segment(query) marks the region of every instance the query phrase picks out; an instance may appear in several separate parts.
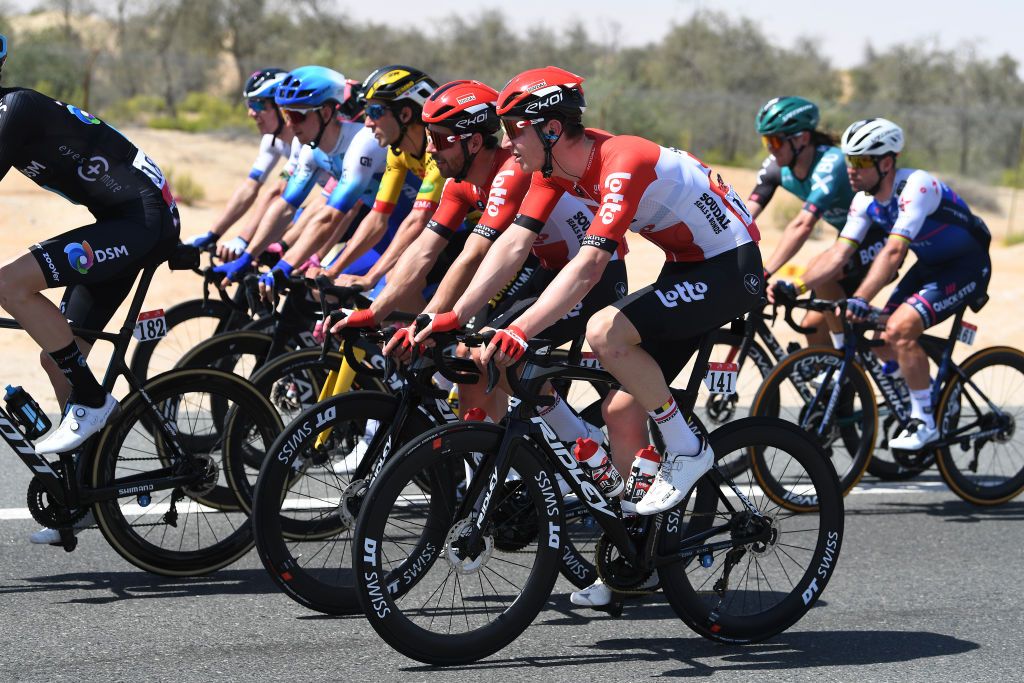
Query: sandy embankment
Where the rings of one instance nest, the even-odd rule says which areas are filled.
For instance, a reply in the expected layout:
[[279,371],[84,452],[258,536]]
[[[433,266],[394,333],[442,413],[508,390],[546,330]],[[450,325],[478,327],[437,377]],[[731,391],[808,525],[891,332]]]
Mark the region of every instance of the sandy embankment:
[[[255,155],[257,136],[234,143],[214,137],[144,129],[125,129],[125,133],[165,169],[188,174],[205,187],[206,197],[198,206],[182,207],[183,237],[205,231],[219,213],[238,182],[244,178]],[[92,221],[89,212],[43,190],[15,171],[8,174],[0,186],[0,253],[5,259],[22,253],[29,244]],[[991,303],[979,314],[972,314],[967,318],[980,326],[975,346],[1003,344],[1018,346],[1024,345],[1024,316],[1019,316],[1016,300],[1017,287],[1024,281],[1024,245],[1003,248],[1000,241],[1007,229],[1007,214],[1011,200],[1010,191],[1000,188],[994,191],[1001,211],[994,213],[981,212],[996,236],[993,252],[993,277],[990,289]],[[22,384],[51,411],[54,407],[48,385],[37,364],[38,349],[25,333],[6,331],[3,343],[6,352],[0,356],[0,389],[5,384]],[[200,295],[199,281],[192,273],[173,273],[161,268],[148,295],[145,309],[164,307]],[[627,259],[631,290],[652,282],[662,263],[661,252],[641,237],[630,236],[631,253]],[[770,251],[779,238],[782,209],[773,205],[761,221],[763,250]],[[744,196],[753,185],[755,172],[744,169],[717,169]],[[797,261],[802,262],[828,245],[834,233],[827,229],[807,246]],[[100,344],[90,363],[98,373],[104,368],[108,345]],[[1015,231],[1024,231],[1024,218],[1018,216]],[[1024,214],[1024,205],[1016,213]]]

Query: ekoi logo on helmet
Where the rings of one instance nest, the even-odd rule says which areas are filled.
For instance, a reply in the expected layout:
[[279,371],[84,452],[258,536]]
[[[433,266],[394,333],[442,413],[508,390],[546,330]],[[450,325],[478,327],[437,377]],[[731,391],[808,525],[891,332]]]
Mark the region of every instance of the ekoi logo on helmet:
[[562,102],[564,98],[563,91],[559,89],[544,97],[528,104],[524,110],[527,114],[537,114]]
[[63,249],[68,258],[71,266],[77,270],[81,274],[86,274],[93,265],[95,261],[94,253],[88,242],[84,241],[81,243],[71,243]]

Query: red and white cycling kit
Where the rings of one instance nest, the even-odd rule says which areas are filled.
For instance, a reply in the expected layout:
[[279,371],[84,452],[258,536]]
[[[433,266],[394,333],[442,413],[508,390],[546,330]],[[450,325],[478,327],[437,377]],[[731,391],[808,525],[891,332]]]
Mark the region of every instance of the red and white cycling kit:
[[581,244],[613,252],[623,246],[627,230],[639,233],[664,251],[667,262],[654,283],[613,303],[639,332],[643,348],[655,358],[669,383],[687,361],[701,335],[740,316],[760,304],[763,287],[761,258],[756,244],[760,236],[754,220],[737,193],[704,163],[686,151],[667,148],[635,136],[613,136],[601,130],[586,129],[585,136],[593,142],[582,177],[576,181],[535,174],[514,223],[529,228],[546,219],[563,194],[569,193],[598,202],[599,209]]
[[617,136],[595,129],[587,129],[585,135],[594,142],[583,175],[577,182],[559,178],[544,178],[534,173],[531,187],[520,208],[517,224],[530,228],[537,222],[544,222],[565,191],[594,202],[599,206],[596,217],[582,243],[614,252],[622,244],[627,230],[639,233],[664,251],[667,261],[700,262],[760,239],[756,224],[737,193],[706,165],[688,152],[660,146],[643,138],[631,136]]

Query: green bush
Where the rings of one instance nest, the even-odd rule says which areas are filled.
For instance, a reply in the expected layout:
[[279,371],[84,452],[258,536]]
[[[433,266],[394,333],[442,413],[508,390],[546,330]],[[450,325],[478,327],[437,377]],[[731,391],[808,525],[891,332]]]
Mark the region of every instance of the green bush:
[[192,206],[205,198],[205,192],[203,186],[198,182],[194,180],[190,174],[186,172],[178,173],[172,167],[168,167],[165,173],[165,176],[170,187],[171,191],[177,202],[187,206]]

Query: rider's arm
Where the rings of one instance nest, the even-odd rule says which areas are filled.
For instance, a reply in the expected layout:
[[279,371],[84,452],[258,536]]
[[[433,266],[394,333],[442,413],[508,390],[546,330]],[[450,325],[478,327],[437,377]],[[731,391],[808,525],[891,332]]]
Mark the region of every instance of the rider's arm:
[[756,185],[745,204],[755,220],[768,204],[781,182],[781,171],[773,156],[769,156],[764,161],[756,179]]
[[562,269],[544,290],[539,298],[524,314],[517,318],[515,324],[526,334],[527,338],[535,336],[562,318],[580,302],[600,279],[613,253],[601,248],[584,245],[566,267]]
[[459,297],[467,288],[493,243],[491,239],[475,233],[469,235],[463,247],[455,261],[448,270],[434,295],[425,307],[423,312],[436,313],[452,310]]
[[272,243],[280,239],[287,228],[290,221],[294,215],[296,208],[282,196],[272,202],[266,213],[262,218],[255,234],[249,244],[247,251],[252,257],[256,257],[263,253]]
[[857,289],[853,296],[870,302],[884,286],[890,282],[902,263],[908,251],[910,242],[904,238],[896,235],[890,235],[885,246],[875,258],[866,276]]
[[[415,209],[403,220],[390,244],[364,276],[370,281],[376,283],[391,270],[403,252],[410,248],[412,244],[422,233],[434,211],[433,207],[426,209]],[[346,247],[346,256],[350,250]]]
[[272,168],[281,157],[281,153],[275,148],[275,137],[270,134],[264,134],[261,139],[258,154],[249,175],[236,189],[229,200],[224,211],[210,229],[216,236],[221,236],[249,210],[257,196],[261,186],[268,176]]
[[514,277],[528,257],[538,233],[514,222],[494,242],[493,248],[489,249],[467,288],[453,308],[459,321],[463,324],[473,317],[489,299]]
[[791,259],[800,249],[809,237],[818,220],[818,216],[808,210],[804,209],[788,224],[779,243],[769,259],[765,261],[764,267],[770,273],[775,273]]
[[336,209],[324,204],[312,214],[309,219],[302,223],[302,231],[297,240],[291,245],[282,258],[285,262],[294,267],[301,265],[313,254],[319,250],[327,239],[335,233],[337,226],[347,219],[351,221],[351,216],[343,214]]
[[26,140],[36,139],[38,124],[38,117],[32,115],[32,107],[30,99],[23,91],[6,93],[0,107],[0,181],[4,178],[16,160],[16,156],[21,150],[21,144]]
[[825,251],[819,254],[812,259],[802,277],[793,279],[803,283],[803,291],[813,289],[821,283],[835,281],[842,272],[846,263],[857,251],[859,244],[844,238],[840,237]]

